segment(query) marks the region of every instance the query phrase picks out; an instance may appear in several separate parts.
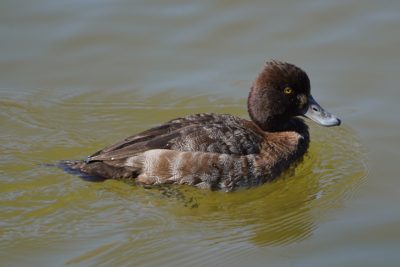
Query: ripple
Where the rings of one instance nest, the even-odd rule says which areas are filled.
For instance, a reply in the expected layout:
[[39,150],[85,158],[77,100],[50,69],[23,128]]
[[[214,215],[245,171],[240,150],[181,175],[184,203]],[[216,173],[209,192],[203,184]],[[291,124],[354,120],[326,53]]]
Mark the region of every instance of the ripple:
[[[337,129],[318,128],[311,126],[312,140],[309,151],[302,161],[274,182],[252,189],[229,194],[214,192],[206,192],[185,188],[175,188],[179,193],[173,194],[169,203],[170,212],[176,216],[181,224],[192,224],[193,229],[203,227],[210,230],[213,234],[210,240],[218,243],[227,242],[232,244],[249,241],[257,245],[280,245],[301,240],[310,236],[326,213],[339,205],[358,188],[366,174],[366,168],[365,153],[351,129],[345,126]],[[187,199],[194,200],[196,204],[196,209],[184,204]],[[243,231],[248,233],[250,230],[250,234],[242,235]]]
[[[197,263],[201,265],[206,258],[210,264],[222,257],[228,258],[239,255],[247,256],[256,248],[268,246],[281,246],[309,238],[325,215],[343,203],[358,187],[366,172],[364,153],[355,133],[347,126],[327,129],[311,125],[312,145],[303,160],[287,171],[277,180],[259,187],[230,194],[206,191],[184,186],[162,187],[158,189],[145,189],[117,181],[108,181],[101,183],[88,183],[55,168],[40,166],[36,164],[60,159],[79,158],[82,154],[92,152],[119,137],[127,136],[151,125],[186,113],[208,110],[214,102],[209,102],[210,95],[189,96],[180,100],[172,99],[173,93],[161,93],[147,97],[128,93],[140,104],[132,109],[123,93],[111,96],[108,92],[97,91],[96,96],[91,92],[60,95],[54,100],[44,100],[44,105],[34,105],[31,96],[27,95],[19,99],[10,98],[3,100],[9,107],[2,110],[4,120],[16,127],[36,129],[27,133],[26,138],[10,138],[4,148],[11,161],[3,169],[11,178],[2,180],[2,191],[0,198],[8,208],[2,212],[0,240],[9,247],[20,247],[23,241],[31,249],[37,245],[62,249],[61,244],[73,247],[77,241],[83,248],[65,259],[65,264],[95,265],[101,261],[114,265],[130,262],[145,265],[149,262],[160,265],[167,261],[178,264]],[[244,101],[220,98],[218,107],[212,106],[215,112],[241,114]],[[131,121],[133,128],[120,126],[122,122]],[[107,106],[107,101],[120,104]],[[116,133],[113,129],[122,129]],[[92,102],[85,99],[94,98]]]

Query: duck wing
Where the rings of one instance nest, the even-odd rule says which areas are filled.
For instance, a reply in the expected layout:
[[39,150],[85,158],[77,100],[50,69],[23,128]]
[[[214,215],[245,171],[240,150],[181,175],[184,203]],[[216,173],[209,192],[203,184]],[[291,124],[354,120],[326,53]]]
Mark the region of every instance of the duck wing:
[[[149,129],[137,134],[128,137],[110,146],[96,152],[87,158],[87,159],[99,160],[101,155],[105,155],[106,153],[122,149],[128,147],[131,149],[137,148],[138,144],[143,144],[140,146],[145,146],[146,142],[155,139],[160,139],[159,142],[166,141],[174,137],[167,135],[170,133],[178,129],[181,129],[187,126],[193,125],[206,124],[214,121],[216,117],[212,114],[205,113],[201,114],[191,115],[186,117],[174,119],[163,124]],[[163,136],[163,138],[159,137]]]
[[172,120],[162,125],[150,129],[138,134],[129,137],[117,143],[99,151],[88,157],[87,163],[95,161],[113,161],[130,157],[151,149],[167,149],[179,151],[197,151],[218,153],[243,155],[259,153],[261,146],[263,135],[258,129],[254,127],[252,122],[231,115],[219,114],[206,114],[198,114]]

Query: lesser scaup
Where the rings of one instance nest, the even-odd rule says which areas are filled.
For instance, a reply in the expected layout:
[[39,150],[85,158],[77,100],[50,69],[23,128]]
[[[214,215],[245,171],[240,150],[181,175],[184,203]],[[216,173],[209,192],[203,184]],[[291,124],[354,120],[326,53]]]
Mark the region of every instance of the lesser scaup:
[[340,125],[340,120],[323,109],[310,94],[310,82],[306,73],[295,65],[277,61],[269,61],[253,83],[248,98],[248,111],[251,121],[231,115],[207,113],[192,115],[176,119],[127,138],[90,156],[84,161],[67,162],[70,168],[86,174],[104,178],[124,179],[131,178],[139,184],[151,185],[162,184],[186,184],[213,190],[232,191],[239,188],[258,185],[274,179],[293,162],[306,152],[309,142],[308,126],[297,116],[304,116],[324,126]]

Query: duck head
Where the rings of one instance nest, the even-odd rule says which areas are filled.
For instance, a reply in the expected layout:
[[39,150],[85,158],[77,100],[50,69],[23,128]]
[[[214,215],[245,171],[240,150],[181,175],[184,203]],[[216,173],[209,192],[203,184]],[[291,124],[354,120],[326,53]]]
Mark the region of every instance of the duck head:
[[271,61],[266,63],[265,67],[255,80],[252,86],[248,99],[248,111],[251,118],[257,125],[265,131],[280,131],[284,130],[289,121],[296,116],[304,116],[323,126],[335,126],[341,123],[340,119],[323,109],[312,96],[310,92],[310,81],[306,73],[295,65],[284,62],[275,61]]

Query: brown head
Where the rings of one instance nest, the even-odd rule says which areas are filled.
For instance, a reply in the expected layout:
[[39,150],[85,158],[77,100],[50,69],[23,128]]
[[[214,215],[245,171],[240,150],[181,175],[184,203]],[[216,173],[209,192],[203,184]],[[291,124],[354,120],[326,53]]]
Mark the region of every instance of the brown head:
[[323,126],[334,126],[340,124],[340,119],[324,110],[313,98],[310,93],[310,81],[307,75],[303,70],[292,64],[278,61],[269,61],[253,83],[248,99],[248,111],[251,118],[257,125],[265,131],[280,131],[284,130],[288,122],[295,116],[304,116],[309,118]]

